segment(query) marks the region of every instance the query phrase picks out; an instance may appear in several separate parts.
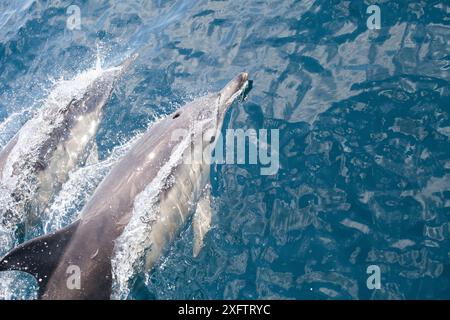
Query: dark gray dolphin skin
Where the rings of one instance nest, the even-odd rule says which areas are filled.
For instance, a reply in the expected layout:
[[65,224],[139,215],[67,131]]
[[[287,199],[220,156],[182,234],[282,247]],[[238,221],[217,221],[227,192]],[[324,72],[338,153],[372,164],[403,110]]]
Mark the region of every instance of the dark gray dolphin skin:
[[[246,88],[248,73],[240,73],[219,92],[194,100],[167,117],[153,124],[131,149],[114,167],[97,188],[89,202],[84,207],[77,221],[65,228],[54,233],[31,240],[17,247],[4,256],[0,262],[0,271],[13,270],[25,271],[35,276],[39,281],[39,299],[110,299],[112,288],[112,259],[115,253],[115,244],[135,214],[135,202],[148,186],[159,180],[161,187],[157,192],[155,206],[157,212],[152,222],[145,258],[146,268],[151,269],[163,251],[177,235],[190,214],[205,209],[198,206],[192,210],[190,204],[196,202],[200,205],[207,196],[210,163],[206,162],[186,164],[184,161],[173,161],[176,156],[180,160],[179,150],[184,155],[200,139],[207,144],[201,150],[212,147],[215,139],[198,134],[186,149],[181,148],[185,137],[174,138],[174,132],[184,128],[192,133],[192,127],[201,122],[203,123],[202,133],[209,129],[217,135],[221,130],[225,114],[232,102]],[[69,266],[77,266],[81,272],[79,289],[68,288]],[[167,176],[161,174],[172,160],[173,163]],[[201,227],[196,231],[201,238],[206,231]],[[198,253],[198,247],[193,254]]]
[[[104,69],[97,68],[85,73],[90,75],[86,88],[82,90],[73,84],[75,80],[65,82],[66,90],[59,94],[60,99],[69,103],[58,103],[58,99],[49,99],[43,108],[38,111],[35,116],[26,123],[0,153],[0,190],[2,194],[0,201],[0,222],[2,227],[10,230],[30,216],[38,216],[47,205],[53,193],[66,181],[68,174],[91,151],[96,153],[94,138],[102,116],[102,111],[111,94],[116,82],[136,57],[134,54],[120,66]],[[88,81],[85,77],[77,80],[77,85],[83,88],[83,81]],[[71,99],[73,93],[76,98]]]

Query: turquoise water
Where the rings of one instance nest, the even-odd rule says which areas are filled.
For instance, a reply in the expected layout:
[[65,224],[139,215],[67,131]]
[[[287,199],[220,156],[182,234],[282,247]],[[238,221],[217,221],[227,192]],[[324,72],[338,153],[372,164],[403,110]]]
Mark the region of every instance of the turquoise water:
[[[450,83],[450,9],[445,1],[103,1],[0,1],[0,96],[1,146],[9,139],[41,104],[55,79],[72,77],[95,64],[98,50],[102,52],[104,65],[115,65],[131,53],[140,53],[136,63],[120,82],[107,106],[97,139],[101,159],[108,158],[113,147],[131,139],[158,116],[168,114],[187,101],[208,91],[217,90],[240,71],[248,71],[254,84],[245,102],[234,104],[225,123],[226,128],[280,129],[280,170],[274,176],[262,176],[256,165],[218,165],[213,167],[214,225],[198,258],[192,258],[192,229],[187,225],[152,274],[138,275],[129,299],[255,299],[270,298],[293,299],[450,299],[450,293]],[[374,3],[380,6],[381,30],[368,30],[366,8]],[[381,289],[368,290],[366,268],[375,264],[381,269]],[[81,9],[81,30],[67,28],[67,9],[72,3]],[[14,298],[28,297],[31,290],[13,288],[7,293]]]

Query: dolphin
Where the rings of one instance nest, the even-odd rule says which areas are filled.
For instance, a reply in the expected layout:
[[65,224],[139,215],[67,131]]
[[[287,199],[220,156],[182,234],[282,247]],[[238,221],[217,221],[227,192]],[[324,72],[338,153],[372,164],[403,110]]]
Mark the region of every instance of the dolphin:
[[54,194],[68,178],[68,173],[77,165],[87,160],[87,155],[90,154],[90,161],[96,157],[96,146],[94,138],[102,116],[102,111],[111,94],[116,82],[137,56],[132,54],[121,66],[104,69],[99,67],[83,73],[69,81],[64,81],[52,91],[41,109],[26,123],[3,149],[0,153],[0,231],[5,237],[5,232],[11,234],[19,224],[24,223],[24,227],[31,221],[35,221],[43,211]]
[[[194,244],[193,255],[198,255],[211,220],[210,189],[210,157],[216,141],[215,137],[220,134],[226,112],[233,101],[246,90],[248,82],[248,73],[241,73],[228,83],[221,91],[198,98],[182,107],[172,114],[154,123],[111,170],[97,188],[91,198],[81,211],[78,220],[57,232],[36,238],[20,245],[4,256],[0,262],[0,271],[17,270],[29,273],[36,277],[39,285],[38,298],[43,299],[110,299],[114,280],[120,280],[115,273],[117,267],[113,261],[133,260],[129,249],[136,245],[141,247],[143,265],[135,258],[130,268],[151,270],[170,243],[180,231],[185,222],[193,215]],[[122,244],[128,233],[135,231],[144,238],[136,244]]]

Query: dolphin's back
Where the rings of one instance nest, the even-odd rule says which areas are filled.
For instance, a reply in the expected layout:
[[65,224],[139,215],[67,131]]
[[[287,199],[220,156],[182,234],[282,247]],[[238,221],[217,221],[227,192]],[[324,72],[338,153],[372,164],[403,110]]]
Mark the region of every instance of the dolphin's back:
[[101,217],[106,217],[108,222],[118,226],[117,236],[122,232],[123,226],[128,223],[134,203],[134,200],[157,175],[161,168],[169,159],[174,149],[183,137],[175,134],[177,130],[181,129],[186,133],[197,118],[199,106],[210,102],[210,95],[195,100],[169,116],[154,123],[123,158],[117,163],[97,188],[89,203],[85,206],[80,216],[83,225]]

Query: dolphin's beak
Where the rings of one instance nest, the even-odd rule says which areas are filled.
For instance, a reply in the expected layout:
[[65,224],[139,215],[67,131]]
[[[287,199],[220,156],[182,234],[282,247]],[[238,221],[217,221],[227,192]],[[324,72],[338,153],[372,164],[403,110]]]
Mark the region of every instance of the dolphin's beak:
[[244,72],[243,72],[239,74],[233,79],[221,90],[220,95],[221,102],[224,102],[225,105],[229,106],[237,96],[238,94],[242,92],[243,89],[247,83],[248,79],[248,73]]
[[221,129],[221,124],[223,120],[228,109],[235,99],[239,97],[244,91],[248,82],[249,75],[245,72],[242,72],[229,82],[219,93],[217,108],[217,119],[216,117],[217,128],[216,128],[219,132]]

